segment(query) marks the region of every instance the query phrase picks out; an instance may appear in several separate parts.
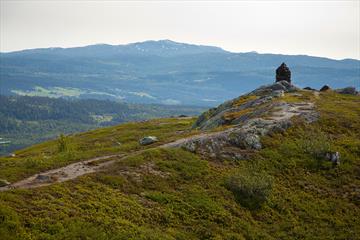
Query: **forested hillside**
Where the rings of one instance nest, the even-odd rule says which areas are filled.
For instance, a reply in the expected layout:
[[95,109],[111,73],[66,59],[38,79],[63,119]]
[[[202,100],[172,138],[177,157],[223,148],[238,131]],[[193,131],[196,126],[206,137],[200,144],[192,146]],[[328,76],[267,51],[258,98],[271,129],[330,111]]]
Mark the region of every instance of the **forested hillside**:
[[0,145],[0,154],[4,154],[22,147],[55,137],[61,133],[67,134],[96,128],[102,126],[107,126],[129,121],[136,121],[149,119],[157,117],[166,117],[180,115],[198,115],[203,109],[198,107],[133,104],[90,99],[76,100],[71,100],[42,97],[16,96],[0,96],[0,137],[2,142],[9,142]]

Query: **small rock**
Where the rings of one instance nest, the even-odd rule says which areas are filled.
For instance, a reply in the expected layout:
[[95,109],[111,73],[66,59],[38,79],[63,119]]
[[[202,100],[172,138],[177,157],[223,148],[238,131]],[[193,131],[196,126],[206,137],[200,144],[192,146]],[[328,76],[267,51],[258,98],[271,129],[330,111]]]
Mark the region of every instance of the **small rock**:
[[4,179],[0,179],[0,187],[4,187],[10,185],[10,181],[9,183],[8,181]]
[[324,92],[330,90],[332,89],[327,85],[324,85],[319,91],[322,92]]
[[282,90],[275,90],[277,91],[273,91],[272,94],[273,97],[284,97],[284,91]]
[[183,114],[178,116],[180,118],[185,118],[189,116]]
[[148,145],[158,141],[157,137],[153,136],[147,136],[143,138],[139,141],[140,145]]
[[13,153],[11,153],[10,152],[9,157],[15,157],[17,155]]
[[41,174],[38,174],[36,178],[36,180],[43,182],[47,182],[51,180],[50,176]]
[[339,152],[328,152],[327,154],[326,152],[325,158],[333,163],[333,166],[339,166],[340,164],[340,156]]
[[317,91],[317,90],[310,87],[306,87],[302,89],[306,90]]
[[300,93],[292,93],[289,95],[299,97],[304,96]]

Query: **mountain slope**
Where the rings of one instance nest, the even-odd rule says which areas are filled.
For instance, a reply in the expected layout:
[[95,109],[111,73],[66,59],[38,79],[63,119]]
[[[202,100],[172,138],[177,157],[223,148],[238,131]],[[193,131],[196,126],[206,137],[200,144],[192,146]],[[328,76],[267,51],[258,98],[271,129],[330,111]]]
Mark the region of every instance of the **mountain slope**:
[[325,83],[335,88],[357,85],[359,81],[360,61],[348,59],[344,60],[338,60],[300,55],[295,56],[275,54],[241,53],[232,53],[215,47],[194,45],[164,40],[159,41],[149,41],[124,45],[108,45],[104,44],[73,48],[54,48],[27,50],[16,52],[0,54],[0,70],[1,90],[2,94],[41,95],[60,97],[103,98],[145,103],[188,104],[207,106],[216,105],[227,99],[236,97],[241,93],[250,91],[259,85],[273,82],[273,69],[284,61],[290,66],[294,80],[302,87],[309,86],[315,88],[321,88]]
[[[360,127],[359,96],[343,95],[329,91],[320,93],[285,87],[284,95],[276,93],[271,85],[229,102],[225,109],[236,109],[232,115],[224,114],[224,121],[217,121],[217,125],[204,123],[213,121],[221,111],[212,111],[196,121],[192,119],[161,119],[140,123],[130,123],[96,130],[41,144],[17,152],[14,158],[0,158],[0,178],[15,182],[37,173],[94,157],[118,154],[122,156],[112,158],[115,162],[97,172],[69,181],[33,189],[17,189],[0,192],[0,239],[74,239],[78,238],[99,239],[356,239],[360,232],[359,213]],[[309,110],[297,108],[301,112],[290,119],[291,125],[281,131],[272,131],[260,136],[261,147],[231,147],[232,151],[251,153],[241,160],[232,157],[218,158],[199,151],[192,153],[183,149],[164,145],[206,134],[211,134],[247,125],[236,120],[249,113],[239,109],[247,103],[253,113],[254,101],[258,101],[260,109],[268,109],[265,115],[247,115],[247,121],[256,118],[283,120],[277,111],[277,103],[296,104],[306,101],[315,105]],[[334,166],[322,155],[328,151],[340,152],[340,165]],[[158,136],[159,142],[146,146],[138,145],[139,138],[149,135]],[[301,111],[318,113],[312,121],[308,123],[307,114],[303,115]],[[273,99],[259,103],[260,98],[277,95]],[[60,150],[65,143],[67,151]],[[102,164],[106,159],[94,164]]]

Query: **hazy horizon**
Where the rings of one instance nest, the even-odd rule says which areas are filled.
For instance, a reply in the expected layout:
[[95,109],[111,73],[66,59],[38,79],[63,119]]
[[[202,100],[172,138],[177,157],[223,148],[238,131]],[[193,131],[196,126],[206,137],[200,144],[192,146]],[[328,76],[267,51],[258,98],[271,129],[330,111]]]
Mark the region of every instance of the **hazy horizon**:
[[141,41],[124,43],[117,44],[101,43],[96,43],[85,45],[73,46],[67,47],[55,46],[49,47],[31,48],[21,49],[13,51],[0,51],[0,53],[8,53],[24,51],[38,49],[43,49],[60,48],[64,49],[71,48],[78,48],[91,46],[98,45],[103,45],[118,46],[132,44],[150,41],[163,41],[167,40],[178,43],[194,45],[202,46],[217,47],[222,49],[225,51],[233,53],[244,53],[255,52],[259,54],[273,54],[277,55],[277,54],[281,55],[298,56],[308,56],[313,57],[326,58],[336,60],[356,60],[360,61],[360,57],[359,59],[353,58],[335,58],[324,56],[320,56],[305,54],[300,54],[302,53],[296,54],[277,53],[275,52],[259,52],[255,50],[251,51],[238,52],[234,51],[228,50],[220,46],[211,45],[203,44],[199,44],[187,42],[182,42],[176,41],[172,39],[149,39]]
[[345,59],[350,58],[360,60],[360,1],[319,1],[315,2],[305,1],[286,2],[282,1],[232,1],[224,2],[208,1],[184,2],[150,1],[104,1],[11,1],[1,0],[0,33],[0,52],[9,52],[36,48],[67,47],[78,47],[96,44],[105,44],[118,45],[151,40],[169,39],[178,42],[201,45],[216,46],[231,52],[251,52],[293,55],[306,55],[336,59]]

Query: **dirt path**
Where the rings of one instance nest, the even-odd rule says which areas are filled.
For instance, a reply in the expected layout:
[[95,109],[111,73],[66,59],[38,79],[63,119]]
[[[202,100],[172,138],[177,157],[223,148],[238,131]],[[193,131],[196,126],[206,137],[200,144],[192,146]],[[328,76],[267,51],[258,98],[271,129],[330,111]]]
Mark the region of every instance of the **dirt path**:
[[[93,158],[88,160],[74,163],[68,165],[57,169],[54,169],[34,175],[25,179],[0,188],[0,191],[4,191],[12,189],[19,188],[25,189],[51,185],[55,183],[67,181],[89,173],[92,173],[98,171],[107,166],[111,164],[120,158],[125,157],[124,153],[117,155],[111,155]],[[117,159],[108,160],[115,157]],[[108,161],[103,162],[103,160],[107,160]]]

